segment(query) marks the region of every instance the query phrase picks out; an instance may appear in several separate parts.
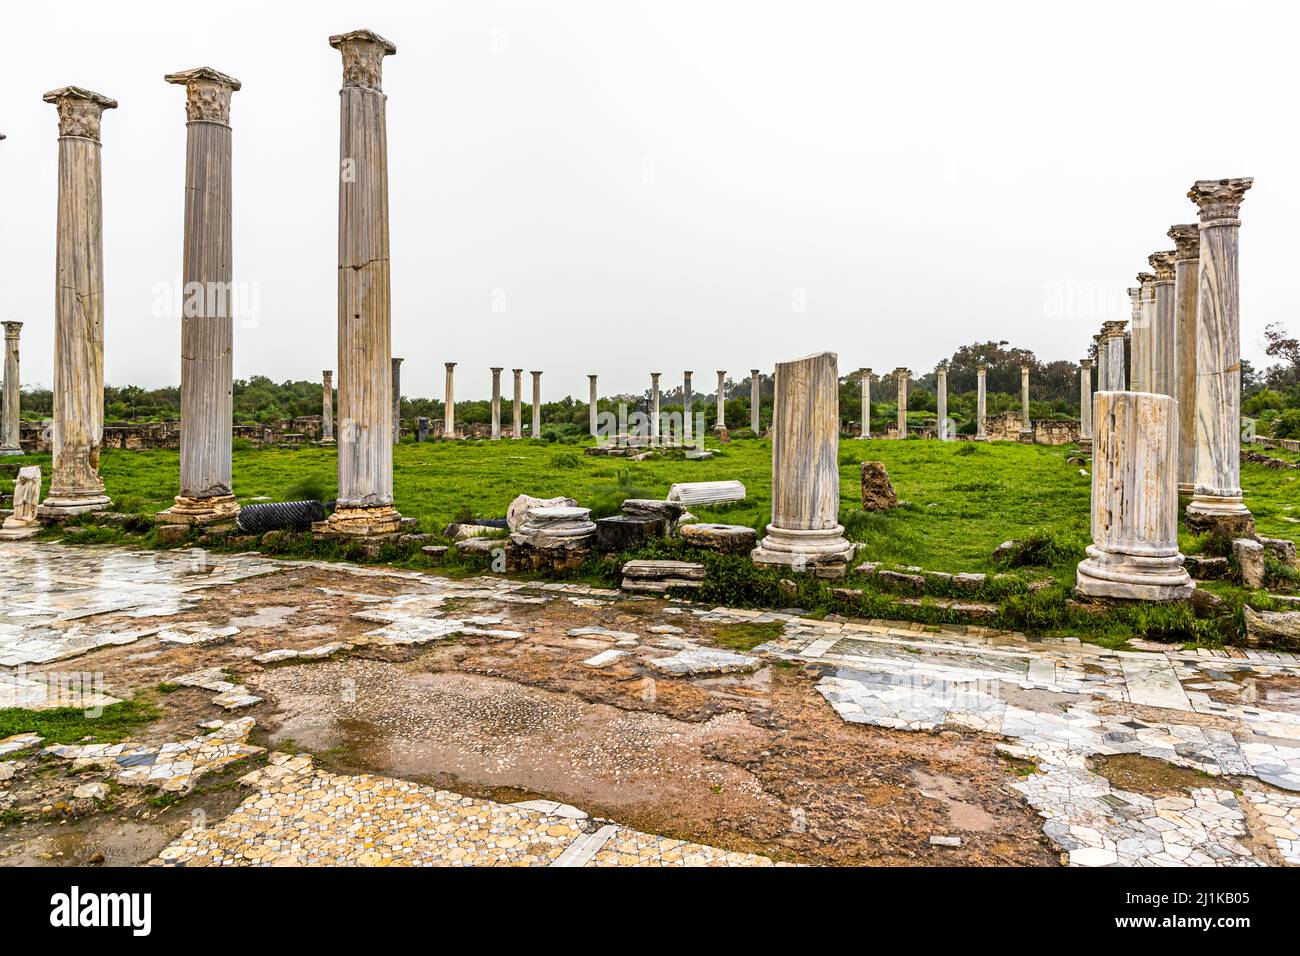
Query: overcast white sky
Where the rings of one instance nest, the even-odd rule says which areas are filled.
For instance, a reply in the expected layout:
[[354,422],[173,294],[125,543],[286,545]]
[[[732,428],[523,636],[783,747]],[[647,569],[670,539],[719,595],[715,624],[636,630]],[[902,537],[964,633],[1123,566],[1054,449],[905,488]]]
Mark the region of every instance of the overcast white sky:
[[544,369],[547,398],[586,394],[586,373],[600,372],[602,392],[645,389],[652,369],[672,388],[689,367],[704,388],[719,367],[741,374],[820,349],[838,351],[842,368],[909,366],[920,373],[973,339],[1004,339],[1049,358],[1079,359],[1103,318],[1128,318],[1125,290],[1172,224],[1196,220],[1185,191],[1196,178],[1254,175],[1241,230],[1243,349],[1261,363],[1264,326],[1295,317],[1300,200],[1295,43],[1300,16],[1263,3],[1232,11],[1221,3],[1019,4],[897,4],[656,0],[517,2],[131,2],[59,2],[11,8],[0,95],[1,319],[24,320],[23,380],[47,384],[51,379],[57,123],[43,91],[75,83],[119,99],[103,124],[107,381],[156,385],[178,382],[179,319],[155,316],[157,288],[180,272],[185,124],[182,90],[161,80],[167,72],[208,64],[244,81],[233,102],[235,278],[256,292],[259,317],[236,328],[235,374],[308,379],[335,365],[339,54],[326,44],[330,33],[370,27],[398,44],[385,69],[389,130],[394,352],[404,357],[403,394],[440,395],[443,361],[458,361],[458,398],[487,397],[491,365]]

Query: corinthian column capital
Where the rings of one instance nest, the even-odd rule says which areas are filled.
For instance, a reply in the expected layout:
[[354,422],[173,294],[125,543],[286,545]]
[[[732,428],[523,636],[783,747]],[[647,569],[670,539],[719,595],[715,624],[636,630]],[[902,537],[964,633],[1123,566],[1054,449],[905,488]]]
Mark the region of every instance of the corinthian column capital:
[[43,101],[55,105],[58,111],[60,136],[84,138],[99,142],[102,112],[118,107],[117,101],[84,88],[69,86],[44,93]]
[[371,31],[363,29],[329,37],[329,44],[342,53],[344,74],[343,87],[358,87],[382,92],[382,63],[384,56],[396,54],[397,48],[393,43]]
[[1196,181],[1188,193],[1188,198],[1198,205],[1200,212],[1200,219],[1203,224],[1221,224],[1238,225],[1237,216],[1246,191],[1253,185],[1253,177],[1236,178]]
[[1176,247],[1174,257],[1177,262],[1199,259],[1199,225],[1194,223],[1176,225],[1172,226],[1167,234],[1169,238],[1174,239]]
[[1175,250],[1155,252],[1147,258],[1155,274],[1154,282],[1173,282],[1175,278],[1174,264],[1176,255]]
[[186,86],[187,95],[186,111],[189,122],[210,122],[229,126],[231,97],[232,93],[241,89],[241,81],[209,67],[200,67],[166,75],[163,79],[169,83]]

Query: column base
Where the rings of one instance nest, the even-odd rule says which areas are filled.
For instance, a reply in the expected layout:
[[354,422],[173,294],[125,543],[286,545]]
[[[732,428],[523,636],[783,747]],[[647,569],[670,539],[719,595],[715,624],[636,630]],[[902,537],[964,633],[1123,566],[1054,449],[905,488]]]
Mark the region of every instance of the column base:
[[1211,495],[1196,491],[1185,513],[1185,522],[1188,529],[1196,534],[1221,533],[1231,538],[1255,537],[1255,526],[1253,516],[1240,496],[1225,496]]
[[1137,555],[1106,551],[1094,546],[1087,549],[1089,557],[1078,565],[1076,589],[1080,595],[1096,598],[1166,602],[1190,599],[1197,586],[1183,567],[1184,557],[1176,551],[1166,555]]
[[40,520],[58,522],[81,514],[105,510],[113,503],[106,494],[81,496],[50,496],[37,507],[37,515]]
[[16,456],[26,454],[20,447],[0,447],[0,456]]
[[33,537],[40,532],[41,528],[40,522],[36,520],[17,519],[10,515],[0,526],[0,541],[22,540]]
[[1190,496],[1194,495],[1195,491],[1194,483],[1178,483],[1178,494],[1182,496]]
[[401,528],[401,515],[394,507],[386,505],[367,507],[340,507],[324,521],[314,523],[312,527],[314,535],[321,537],[369,537],[396,534]]
[[769,526],[765,537],[761,539],[757,548],[751,552],[751,560],[757,565],[783,566],[798,572],[810,572],[821,578],[843,578],[856,547],[843,537],[844,527],[838,526],[824,530],[801,530],[785,529]]
[[176,496],[174,505],[170,508],[155,514],[155,520],[162,524],[180,525],[193,527],[234,526],[240,507],[233,495],[225,495],[206,498],[196,498],[181,496]]
[[1078,445],[1080,453],[1085,454],[1092,454],[1093,450],[1093,442],[1091,438],[1080,438]]

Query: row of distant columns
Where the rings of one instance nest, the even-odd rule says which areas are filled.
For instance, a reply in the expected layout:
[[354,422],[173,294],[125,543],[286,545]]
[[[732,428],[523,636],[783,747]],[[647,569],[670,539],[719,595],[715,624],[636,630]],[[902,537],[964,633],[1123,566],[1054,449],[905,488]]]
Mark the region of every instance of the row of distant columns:
[[5,335],[3,409],[3,420],[0,424],[0,455],[13,455],[22,454],[20,439],[20,365],[19,342],[22,323],[18,321],[5,321],[4,325]]

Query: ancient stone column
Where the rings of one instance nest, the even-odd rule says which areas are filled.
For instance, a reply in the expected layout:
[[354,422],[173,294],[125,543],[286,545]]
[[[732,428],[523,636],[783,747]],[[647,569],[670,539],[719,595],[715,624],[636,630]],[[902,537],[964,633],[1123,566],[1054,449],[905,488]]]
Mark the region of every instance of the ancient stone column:
[[1099,388],[1104,388],[1105,384],[1108,380],[1108,373],[1106,359],[1106,351],[1104,345],[1104,337],[1099,334],[1092,337],[1093,345],[1093,350],[1096,356],[1096,378]]
[[1022,440],[1032,439],[1033,431],[1033,426],[1030,414],[1030,366],[1022,365],[1020,370],[1021,374],[1021,400],[1022,410],[1020,436]]
[[976,440],[988,441],[986,424],[987,414],[987,366],[981,363],[977,368],[977,429]]
[[727,374],[725,370],[717,370],[718,382],[716,401],[716,420],[715,431],[721,434],[727,431],[725,410],[726,396],[725,382]]
[[1153,324],[1151,337],[1152,357],[1151,391],[1177,398],[1177,336],[1175,310],[1175,251],[1154,252],[1149,258],[1154,273],[1152,314]]
[[897,368],[894,373],[897,386],[897,438],[906,439],[908,434],[907,425],[907,410],[908,388],[911,371],[905,368]]
[[940,441],[950,441],[948,422],[947,393],[947,382],[948,362],[939,362],[937,369],[937,406],[938,428],[937,436]]
[[232,93],[240,89],[240,81],[207,67],[166,75],[165,81],[187,87],[187,143],[185,167],[181,368],[180,490],[172,507],[155,515],[161,523],[196,525],[232,524],[239,507],[232,493],[232,387],[233,329],[231,313],[232,281],[232,132],[229,124]]
[[1139,282],[1137,304],[1131,331],[1130,386],[1133,391],[1152,391],[1154,382],[1155,322],[1155,276],[1150,273],[1140,273],[1137,277]]
[[542,371],[531,371],[532,381],[532,410],[531,437],[536,438],[540,437],[542,420],[541,403],[541,381]]
[[660,381],[661,373],[651,373],[650,419],[651,431],[650,436],[651,444],[656,445],[660,444],[660,430],[661,426],[660,419],[661,412],[660,393]]
[[360,535],[396,533],[401,520],[393,499],[393,409],[391,357],[391,290],[389,250],[386,97],[382,90],[382,58],[396,53],[396,46],[369,30],[330,36],[330,45],[341,52],[343,70],[340,109],[338,324],[338,496],[336,509],[318,529],[325,532]]
[[844,529],[837,520],[840,495],[838,457],[839,425],[837,356],[833,353],[822,353],[776,365],[773,423],[772,520],[752,557],[754,563],[788,566],[796,570],[815,571],[824,576],[842,576],[854,548],[843,536]]
[[397,445],[400,441],[401,414],[400,409],[401,394],[400,379],[400,369],[404,358],[395,357],[391,358],[391,367],[393,414],[393,444]]
[[5,341],[3,407],[3,421],[0,430],[0,455],[22,455],[20,439],[20,379],[19,338],[23,323],[16,321],[4,321]]
[[1177,372],[1175,397],[1178,401],[1178,489],[1180,494],[1192,495],[1195,489],[1196,456],[1197,326],[1198,274],[1200,235],[1199,224],[1173,225],[1168,234],[1175,242],[1174,326],[1176,330],[1176,360]]
[[860,436],[863,440],[872,438],[870,421],[871,417],[871,385],[872,369],[863,369],[861,375],[861,392],[862,418]]
[[492,440],[500,440],[501,436],[500,416],[501,412],[501,374],[504,367],[491,367],[492,379],[491,422],[490,436]]
[[522,439],[522,369],[513,369],[513,393],[512,416],[512,439]]
[[325,369],[322,373],[322,441],[334,441],[333,414],[333,372]]
[[1241,379],[1238,259],[1239,207],[1254,180],[1249,178],[1197,181],[1188,195],[1200,208],[1200,235],[1197,322],[1196,465],[1194,497],[1187,509],[1187,527],[1199,532],[1218,529],[1234,537],[1253,536],[1254,520],[1244,502],[1240,482],[1240,433]]
[[692,411],[693,401],[692,379],[693,371],[684,371],[683,400],[683,442],[688,444],[692,441],[693,431]]
[[98,473],[103,427],[103,262],[100,125],[103,111],[118,106],[114,100],[81,88],[65,87],[45,94],[43,100],[57,106],[59,121],[58,203],[56,246],[55,323],[53,384],[53,461],[49,495],[39,508],[41,518],[53,518],[104,509],[110,502]]
[[[1099,384],[1099,390],[1112,391],[1126,391],[1125,372],[1125,350],[1126,334],[1125,329],[1128,323],[1124,321],[1109,321],[1103,324],[1102,347],[1104,352],[1106,377]],[[1099,420],[1094,417],[1094,422]]]
[[444,364],[445,369],[444,392],[444,421],[443,438],[448,440],[457,438],[455,412],[454,370],[457,363],[453,362],[448,362]]
[[1093,545],[1087,549],[1088,558],[1078,566],[1077,585],[1080,594],[1099,598],[1168,601],[1188,598],[1196,588],[1184,567],[1178,544],[1176,473],[1170,466],[1176,432],[1176,400],[1152,393],[1102,391],[1095,396],[1096,419],[1110,424],[1096,433],[1093,460],[1092,516]]
[[594,374],[588,375],[589,381],[589,432],[592,437],[598,437],[598,376]]
[[1093,362],[1089,359],[1083,359],[1080,363],[1080,400],[1081,406],[1079,448],[1082,453],[1091,453],[1093,446],[1093,390],[1092,376]]
[[761,371],[757,369],[751,369],[750,376],[751,393],[750,398],[750,427],[755,437],[761,436]]

